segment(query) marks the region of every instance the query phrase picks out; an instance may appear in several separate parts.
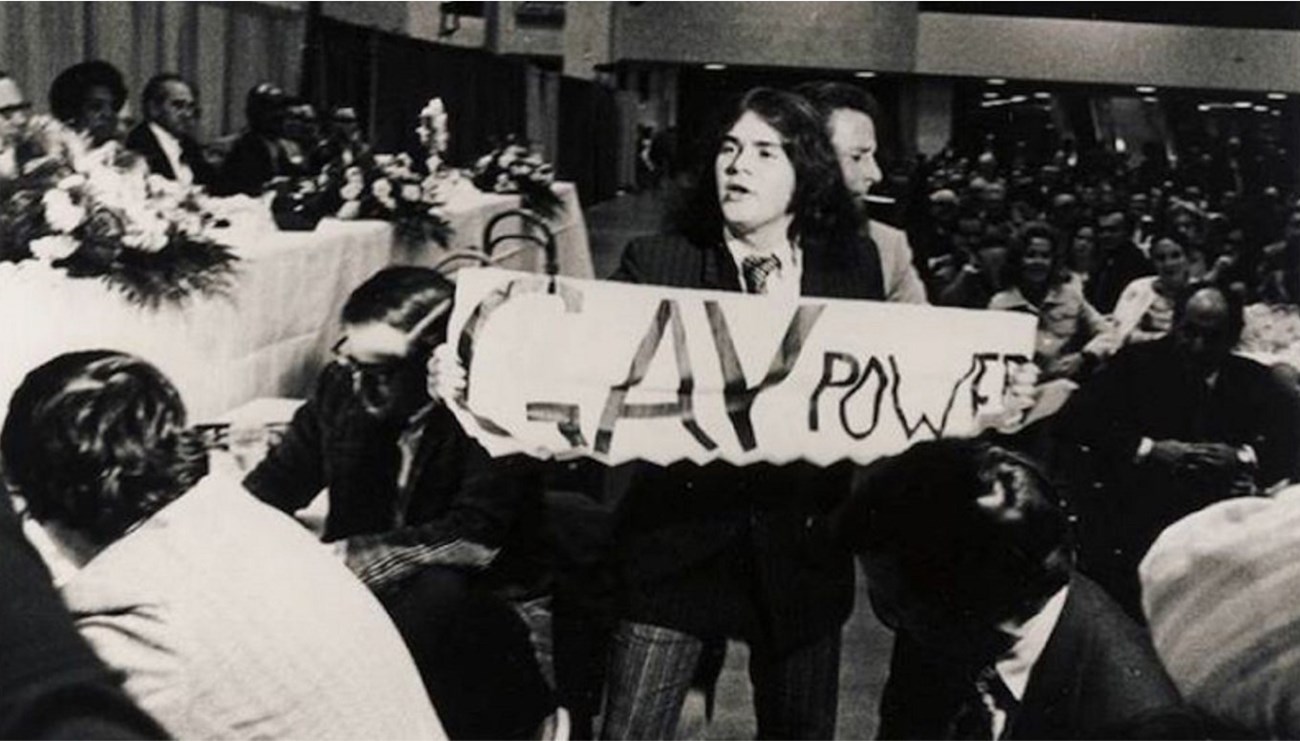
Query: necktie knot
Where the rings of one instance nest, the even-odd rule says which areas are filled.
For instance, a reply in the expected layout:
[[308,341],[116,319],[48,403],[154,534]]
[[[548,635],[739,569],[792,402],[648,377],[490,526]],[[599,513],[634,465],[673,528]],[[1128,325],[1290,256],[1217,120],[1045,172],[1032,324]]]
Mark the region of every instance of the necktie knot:
[[989,666],[979,672],[972,683],[971,692],[953,720],[950,737],[957,739],[997,739],[1004,734],[1010,716],[1015,710],[1018,703],[993,666]]
[[781,262],[779,258],[773,255],[753,255],[743,258],[741,267],[746,289],[748,293],[762,294],[767,292],[767,282],[771,275],[781,270]]

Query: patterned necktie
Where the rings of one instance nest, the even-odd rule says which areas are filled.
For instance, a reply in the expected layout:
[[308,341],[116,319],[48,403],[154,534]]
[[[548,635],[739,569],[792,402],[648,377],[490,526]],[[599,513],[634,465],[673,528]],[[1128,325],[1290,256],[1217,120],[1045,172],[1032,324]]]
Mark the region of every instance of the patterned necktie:
[[741,268],[746,288],[748,293],[762,294],[767,292],[767,281],[771,274],[779,271],[781,267],[780,259],[772,255],[765,255],[761,256],[748,256],[743,259]]
[[1012,714],[1018,703],[994,668],[990,666],[981,671],[973,681],[972,691],[952,721],[949,739],[996,739],[1004,735]]

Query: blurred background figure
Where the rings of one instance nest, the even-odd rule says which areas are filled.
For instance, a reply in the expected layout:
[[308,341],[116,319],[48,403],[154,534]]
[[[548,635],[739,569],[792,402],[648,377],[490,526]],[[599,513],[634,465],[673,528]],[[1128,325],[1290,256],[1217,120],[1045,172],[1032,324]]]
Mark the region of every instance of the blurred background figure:
[[202,146],[194,139],[199,108],[195,94],[190,84],[176,74],[164,73],[151,78],[142,92],[141,102],[145,120],[130,131],[126,139],[126,146],[142,155],[152,172],[185,185],[211,186],[215,178],[215,171],[205,158]]
[[290,98],[277,86],[270,83],[262,83],[249,90],[245,110],[248,128],[236,141],[223,164],[213,190],[215,194],[224,196],[237,194],[258,195],[272,179],[293,174],[294,167],[283,144]]

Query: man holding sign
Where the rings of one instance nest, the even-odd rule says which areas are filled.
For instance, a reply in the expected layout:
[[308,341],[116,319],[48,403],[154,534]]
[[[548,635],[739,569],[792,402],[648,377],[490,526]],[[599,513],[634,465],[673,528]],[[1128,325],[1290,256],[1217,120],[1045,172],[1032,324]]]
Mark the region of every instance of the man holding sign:
[[857,462],[906,448],[910,440],[971,432],[973,419],[1000,398],[1009,367],[1032,347],[1032,321],[1019,317],[837,300],[883,298],[879,257],[864,237],[817,112],[798,96],[761,89],[750,92],[734,112],[706,177],[692,234],[635,241],[627,249],[615,279],[667,288],[620,286],[478,270],[461,272],[449,337],[468,386],[438,388],[466,428],[492,455],[577,453],[611,464],[633,461],[618,512],[613,559],[621,592],[608,684],[604,737],[671,738],[705,642],[724,637],[749,643],[759,737],[824,738],[833,736],[837,701],[841,627],[853,608],[854,586],[851,554],[833,543],[825,521],[847,493]]

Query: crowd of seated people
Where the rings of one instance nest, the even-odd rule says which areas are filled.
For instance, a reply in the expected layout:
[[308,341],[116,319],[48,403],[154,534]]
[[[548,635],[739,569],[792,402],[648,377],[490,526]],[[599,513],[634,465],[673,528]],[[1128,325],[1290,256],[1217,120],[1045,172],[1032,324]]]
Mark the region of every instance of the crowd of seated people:
[[[146,361],[106,349],[65,354],[32,371],[10,401],[0,444],[13,503],[44,527],[78,570],[57,592],[0,505],[0,570],[15,588],[0,617],[0,731],[24,736],[529,738],[574,735],[673,739],[689,724],[693,694],[711,695],[727,640],[747,642],[759,737],[833,738],[841,686],[842,630],[855,605],[854,556],[866,574],[872,610],[896,635],[879,713],[882,738],[953,738],[1273,736],[1293,732],[1290,623],[1284,606],[1265,610],[1290,585],[1295,540],[1275,527],[1295,510],[1288,484],[1300,481],[1300,392],[1289,375],[1233,353],[1245,325],[1244,304],[1300,297],[1300,220],[1286,179],[1265,167],[1246,167],[1240,143],[1223,147],[1230,166],[1196,155],[1175,167],[1153,155],[1133,165],[1064,146],[1046,162],[946,153],[922,167],[903,230],[871,219],[868,191],[883,177],[875,161],[879,105],[855,86],[821,82],[789,91],[757,87],[738,101],[717,131],[680,230],[631,242],[613,279],[625,282],[784,296],[884,300],[1035,314],[1035,370],[1011,382],[1012,416],[1029,413],[1049,381],[1072,389],[1060,411],[1031,425],[999,423],[971,439],[927,442],[870,465],[636,463],[583,477],[602,533],[580,575],[558,573],[544,527],[553,465],[520,458],[491,459],[459,426],[442,401],[464,390],[465,377],[442,345],[455,287],[436,271],[402,266],[384,269],[354,290],[343,307],[336,351],[281,443],[242,481],[208,462],[189,430],[176,388]],[[175,75],[158,75],[141,94],[144,120],[127,139],[155,172],[229,193],[257,193],[271,180],[333,157],[366,157],[354,113],[342,110],[327,133],[310,107],[265,84],[249,93],[249,126],[221,167],[210,167],[194,137],[197,91]],[[126,89],[110,66],[92,62],[59,83],[57,115],[98,141],[118,137]],[[319,542],[291,518],[325,489],[330,507]],[[25,115],[25,100],[1,84],[0,113]],[[1249,685],[1225,683],[1226,668],[1259,668]]]

